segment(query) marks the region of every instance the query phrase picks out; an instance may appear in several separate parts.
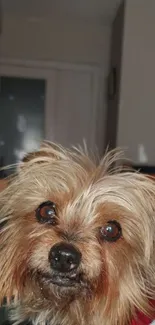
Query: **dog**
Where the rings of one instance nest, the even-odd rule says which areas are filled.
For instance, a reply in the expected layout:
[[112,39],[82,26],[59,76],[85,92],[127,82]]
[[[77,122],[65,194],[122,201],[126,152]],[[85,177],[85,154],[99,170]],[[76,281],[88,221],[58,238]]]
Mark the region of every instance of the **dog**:
[[17,167],[17,172],[8,179],[6,188],[0,193],[0,299],[7,297],[11,321],[16,325],[27,320],[34,325],[115,325],[150,324],[155,317],[155,181],[137,172],[120,170],[117,163],[119,154],[113,151],[109,153],[99,162],[89,156],[86,150],[66,149],[56,144],[45,142],[38,151],[29,153]]

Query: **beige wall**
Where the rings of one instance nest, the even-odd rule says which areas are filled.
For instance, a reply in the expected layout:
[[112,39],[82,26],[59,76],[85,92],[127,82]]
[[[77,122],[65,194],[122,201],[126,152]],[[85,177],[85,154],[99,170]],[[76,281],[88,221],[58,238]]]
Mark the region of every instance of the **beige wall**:
[[108,65],[110,34],[110,27],[88,22],[70,21],[54,19],[48,20],[44,19],[36,20],[31,20],[26,17],[13,16],[5,15],[3,21],[3,31],[1,37],[1,56],[14,58],[38,60],[45,60],[64,61],[78,63],[97,64],[101,65],[106,69]]
[[[123,50],[122,67],[121,90],[120,94],[119,117],[118,132],[117,145],[129,148],[128,153],[129,157],[137,163],[155,164],[155,81],[155,0],[127,0],[126,3],[125,15],[124,38]],[[138,149],[141,144],[143,145],[142,150]]]

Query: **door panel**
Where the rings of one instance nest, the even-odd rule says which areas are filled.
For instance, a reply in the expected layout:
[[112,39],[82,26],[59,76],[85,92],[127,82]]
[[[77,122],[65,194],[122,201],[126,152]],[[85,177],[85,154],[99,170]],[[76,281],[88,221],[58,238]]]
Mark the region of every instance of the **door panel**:
[[44,80],[30,79],[19,78],[11,77],[1,77],[0,102],[0,153],[1,165],[7,165],[15,163],[22,159],[22,158],[25,153],[35,149],[39,146],[40,142],[44,137],[44,112],[45,94],[45,90],[46,84]]

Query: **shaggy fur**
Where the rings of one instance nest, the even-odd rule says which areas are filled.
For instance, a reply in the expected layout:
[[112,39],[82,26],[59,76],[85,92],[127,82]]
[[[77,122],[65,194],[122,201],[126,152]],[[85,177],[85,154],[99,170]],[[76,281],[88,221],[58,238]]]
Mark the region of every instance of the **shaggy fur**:
[[[85,153],[80,150],[67,150],[54,144],[46,143],[39,151],[28,155],[20,165],[16,175],[10,179],[7,187],[0,195],[0,221],[2,226],[0,238],[0,299],[7,295],[9,303],[14,294],[15,300],[12,306],[11,317],[15,325],[27,319],[32,321],[34,325],[48,324],[55,325],[128,325],[138,309],[146,314],[151,314],[152,310],[150,301],[155,299],[155,182],[140,174],[132,172],[121,172],[114,167],[118,157],[117,153],[110,153],[98,164]],[[72,287],[61,287],[51,282],[52,271],[50,267],[48,258],[50,249],[53,245],[62,241],[72,243],[83,254],[78,270],[81,280]],[[40,204],[48,200],[53,201],[57,207],[57,225],[41,224],[37,221],[35,211]],[[99,230],[110,220],[116,220],[122,227],[122,236],[115,242],[108,242],[100,239]]]

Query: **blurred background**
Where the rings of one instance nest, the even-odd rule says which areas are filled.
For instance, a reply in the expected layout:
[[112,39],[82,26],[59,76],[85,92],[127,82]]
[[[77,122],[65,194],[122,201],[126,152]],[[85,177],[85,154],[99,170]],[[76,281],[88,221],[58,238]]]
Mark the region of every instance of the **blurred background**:
[[154,134],[155,98],[155,0],[128,0],[124,1],[116,0],[1,0],[0,33],[0,166],[11,164],[20,161],[25,153],[37,149],[42,139],[52,140],[67,146],[81,144],[85,138],[89,149],[94,150],[98,148],[99,154],[103,156],[106,146],[112,148],[119,146],[127,149],[127,155],[136,165],[155,166]]

